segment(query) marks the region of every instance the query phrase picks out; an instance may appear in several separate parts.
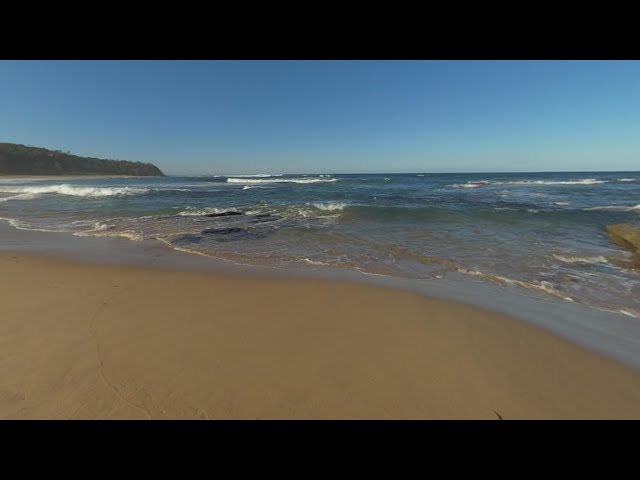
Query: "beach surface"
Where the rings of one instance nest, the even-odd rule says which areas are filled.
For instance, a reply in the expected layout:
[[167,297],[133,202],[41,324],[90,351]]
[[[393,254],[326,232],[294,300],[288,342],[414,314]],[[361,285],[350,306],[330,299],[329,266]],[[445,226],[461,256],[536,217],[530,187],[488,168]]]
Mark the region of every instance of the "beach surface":
[[149,267],[95,264],[20,252],[1,252],[0,346],[0,419],[574,419],[640,418],[640,377],[638,371],[587,350],[528,323],[499,314],[445,300],[430,299],[411,292],[341,281],[276,278],[226,273],[182,271]]

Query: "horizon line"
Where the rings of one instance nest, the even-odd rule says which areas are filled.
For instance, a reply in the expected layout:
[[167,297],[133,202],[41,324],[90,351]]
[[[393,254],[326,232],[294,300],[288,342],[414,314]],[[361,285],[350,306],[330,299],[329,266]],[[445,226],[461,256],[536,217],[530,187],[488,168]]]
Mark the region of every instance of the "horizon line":
[[216,176],[214,175],[229,177],[247,175],[415,175],[439,175],[462,174],[522,174],[583,173],[640,173],[640,170],[559,170],[555,171],[499,171],[439,172],[418,171],[412,172],[344,172],[340,173],[336,172],[315,172],[293,173],[289,172],[285,173],[270,173],[258,172],[229,174],[223,173],[207,173],[199,174],[177,173],[165,174],[165,176]]

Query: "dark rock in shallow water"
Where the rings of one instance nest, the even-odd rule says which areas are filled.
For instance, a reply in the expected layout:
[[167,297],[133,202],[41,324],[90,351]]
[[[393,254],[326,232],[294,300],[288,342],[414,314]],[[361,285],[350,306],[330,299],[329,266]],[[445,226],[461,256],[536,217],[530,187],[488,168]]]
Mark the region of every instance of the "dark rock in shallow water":
[[226,212],[207,214],[203,216],[211,218],[216,217],[221,217],[230,216],[241,215],[245,214],[243,212],[235,211],[224,211]]
[[205,234],[229,234],[236,233],[245,232],[245,230],[241,228],[235,227],[231,227],[229,228],[207,229],[204,230],[200,233]]
[[236,227],[231,227],[229,228],[207,229],[202,231],[201,233],[211,235],[210,239],[220,242],[229,242],[239,240],[255,240],[264,238],[265,234],[261,232],[260,233],[251,231],[247,229]]
[[201,237],[197,235],[189,235],[184,237],[183,237],[179,240],[189,243],[193,244],[202,242],[202,237]]
[[262,215],[257,215],[253,218],[256,218],[251,222],[254,223],[261,223],[274,221],[278,220],[282,218],[281,216],[273,216],[269,214],[264,214]]

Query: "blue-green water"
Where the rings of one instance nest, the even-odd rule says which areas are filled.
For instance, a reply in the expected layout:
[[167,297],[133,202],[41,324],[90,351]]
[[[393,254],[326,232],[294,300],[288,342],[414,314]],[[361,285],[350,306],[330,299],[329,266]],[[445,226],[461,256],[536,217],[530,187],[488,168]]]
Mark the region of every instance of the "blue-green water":
[[[66,231],[89,236],[123,236],[133,240],[156,239],[174,249],[232,260],[239,263],[312,268],[327,266],[356,269],[366,273],[435,280],[451,270],[511,287],[640,317],[640,274],[636,258],[608,238],[604,226],[619,223],[640,223],[640,173],[567,173],[505,174],[425,174],[222,176],[109,179],[22,180],[0,179],[0,216],[18,228],[51,231]],[[237,215],[207,217],[225,212],[242,212]]]

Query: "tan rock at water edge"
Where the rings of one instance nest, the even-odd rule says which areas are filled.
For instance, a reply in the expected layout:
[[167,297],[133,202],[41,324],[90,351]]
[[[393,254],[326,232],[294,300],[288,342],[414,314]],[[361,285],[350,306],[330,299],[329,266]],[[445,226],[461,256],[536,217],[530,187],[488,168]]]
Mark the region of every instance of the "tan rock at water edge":
[[640,253],[640,225],[623,224],[607,225],[606,229],[608,233],[615,242],[637,253]]

